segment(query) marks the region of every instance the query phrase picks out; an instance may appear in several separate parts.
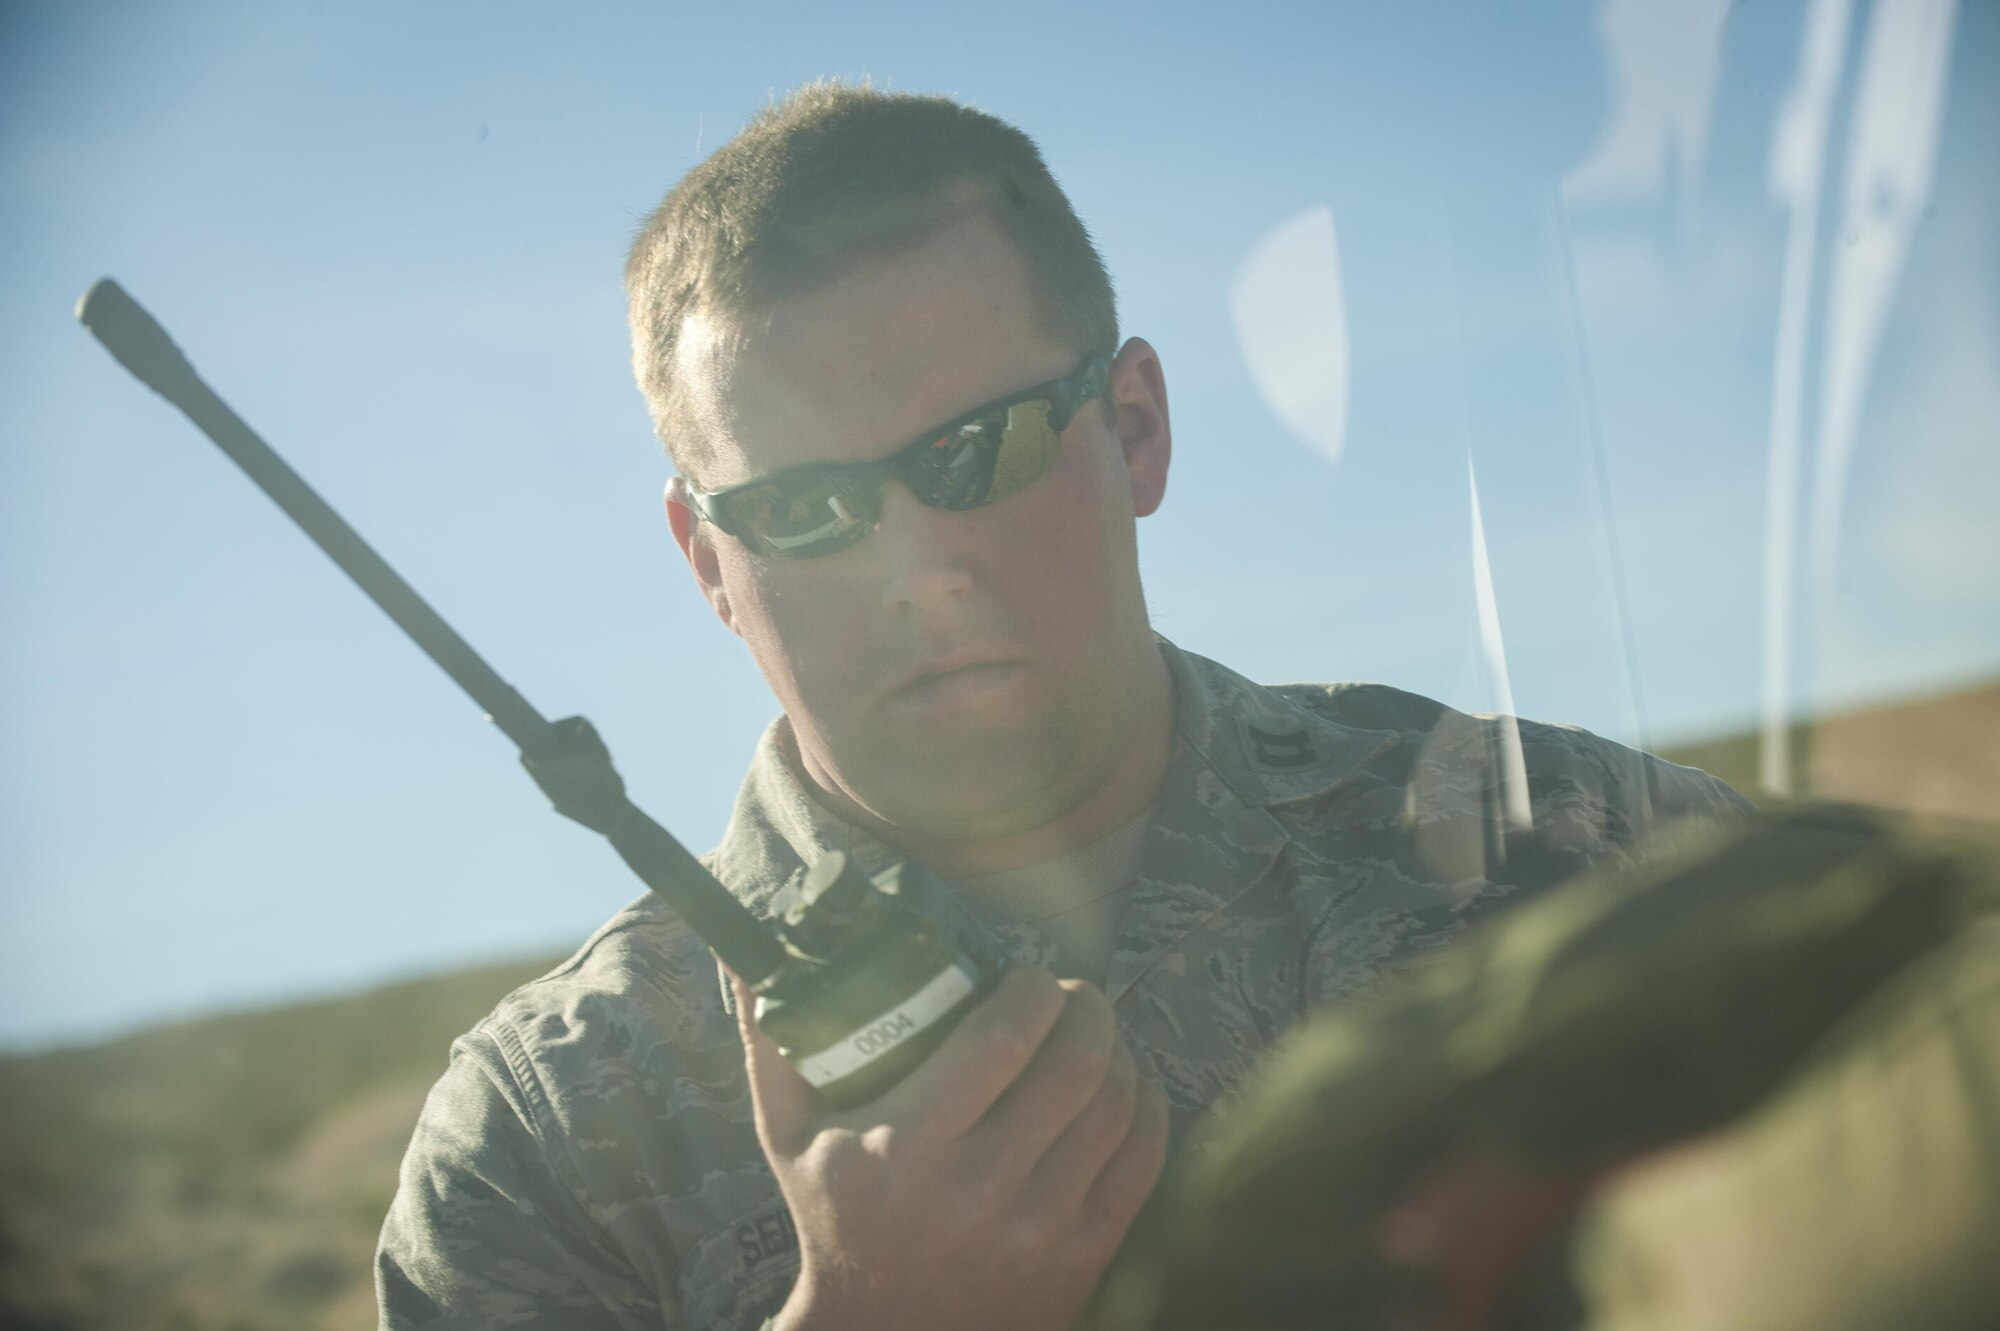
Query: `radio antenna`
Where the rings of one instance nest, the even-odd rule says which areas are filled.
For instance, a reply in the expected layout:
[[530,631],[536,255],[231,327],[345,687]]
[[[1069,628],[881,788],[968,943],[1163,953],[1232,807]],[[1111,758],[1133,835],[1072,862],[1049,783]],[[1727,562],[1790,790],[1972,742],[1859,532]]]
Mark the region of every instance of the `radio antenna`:
[[630,801],[600,737],[582,716],[548,721],[494,670],[413,588],[204,382],[158,322],[112,279],[104,277],[92,286],[77,306],[77,318],[128,371],[180,410],[251,478],[407,635],[477,703],[520,752],[521,761],[561,813],[604,835],[636,874],[688,924],[731,970],[753,985],[775,972],[788,955],[770,927],[749,911],[668,832]]

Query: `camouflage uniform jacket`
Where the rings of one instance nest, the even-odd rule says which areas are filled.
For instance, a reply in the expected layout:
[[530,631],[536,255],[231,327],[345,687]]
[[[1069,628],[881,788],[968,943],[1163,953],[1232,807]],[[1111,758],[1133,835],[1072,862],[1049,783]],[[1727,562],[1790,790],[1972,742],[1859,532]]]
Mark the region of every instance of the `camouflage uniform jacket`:
[[[1175,739],[1106,987],[1139,1065],[1168,1095],[1177,1139],[1201,1111],[1229,1096],[1258,1056],[1312,1005],[1354,991],[1389,966],[1446,939],[1487,910],[1558,879],[1586,860],[1619,853],[1651,824],[1684,814],[1731,815],[1743,804],[1721,783],[1569,728],[1470,717],[1380,685],[1261,685],[1163,642],[1176,690]],[[796,1236],[752,1129],[738,1039],[711,956],[670,912],[645,897],[608,923],[565,965],[516,992],[459,1042],[411,1141],[377,1261],[385,1327],[753,1328],[783,1302],[797,1269]],[[875,872],[889,862],[888,848],[816,817],[784,758],[782,720],[764,736],[711,869],[760,912],[825,849],[844,848]],[[1524,780],[1536,835],[1505,835],[1509,769]],[[1023,963],[1044,960],[1043,944],[1027,926],[995,925],[1003,943]]]

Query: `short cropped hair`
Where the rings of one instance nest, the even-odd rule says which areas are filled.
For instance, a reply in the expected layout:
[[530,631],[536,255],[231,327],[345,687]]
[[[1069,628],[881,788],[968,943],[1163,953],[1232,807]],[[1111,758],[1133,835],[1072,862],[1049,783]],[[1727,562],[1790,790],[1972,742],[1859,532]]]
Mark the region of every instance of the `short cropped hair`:
[[1114,292],[1101,256],[1028,135],[992,116],[943,97],[885,93],[868,87],[825,82],[809,85],[759,112],[744,129],[682,179],[655,210],[630,248],[625,274],[635,373],[659,436],[683,475],[699,449],[678,360],[680,331],[691,314],[740,320],[768,304],[823,288],[861,262],[904,254],[966,218],[984,214],[997,224],[1024,261],[1043,333],[1079,355],[1116,350],[1118,334]]

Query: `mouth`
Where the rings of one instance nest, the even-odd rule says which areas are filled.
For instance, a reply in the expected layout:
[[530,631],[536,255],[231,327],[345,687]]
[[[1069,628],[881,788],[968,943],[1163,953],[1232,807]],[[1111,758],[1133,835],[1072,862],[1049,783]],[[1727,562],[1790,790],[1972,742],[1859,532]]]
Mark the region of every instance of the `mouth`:
[[1019,668],[1017,662],[980,660],[955,664],[948,662],[921,670],[889,693],[890,700],[898,706],[926,707],[970,702],[989,692],[1002,687],[1014,677]]

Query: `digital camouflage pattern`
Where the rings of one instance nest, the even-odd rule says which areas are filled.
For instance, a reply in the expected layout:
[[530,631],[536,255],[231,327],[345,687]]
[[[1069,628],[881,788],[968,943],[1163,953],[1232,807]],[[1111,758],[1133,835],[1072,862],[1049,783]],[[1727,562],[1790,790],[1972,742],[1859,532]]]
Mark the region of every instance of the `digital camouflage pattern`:
[[[1174,744],[1105,986],[1141,1070],[1166,1092],[1177,1141],[1208,1108],[1230,1100],[1259,1056],[1311,1007],[1354,992],[1486,915],[1594,860],[1625,855],[1650,828],[1684,816],[1735,817],[1747,806],[1720,782],[1570,728],[1470,717],[1392,688],[1361,685],[1263,686],[1162,642],[1177,692]],[[782,1304],[797,1270],[796,1235],[754,1135],[737,1036],[713,959],[669,911],[649,896],[611,920],[564,966],[513,994],[458,1043],[413,1136],[377,1260],[385,1327],[752,1328]],[[761,914],[825,850],[844,849],[873,874],[890,863],[889,848],[814,811],[785,759],[782,719],[760,744],[722,844],[707,860],[718,876]],[[1030,926],[987,921],[1018,963],[1043,964],[1051,953]],[[1508,827],[1531,811],[1533,830]]]
[[1911,830],[1860,810],[1810,807],[1734,828],[1669,831],[1639,866],[1599,867],[1482,929],[1359,1001],[1331,1008],[1299,1027],[1230,1112],[1205,1123],[1104,1289],[1092,1331],[1305,1331],[1330,1325],[1422,1331],[1547,1327],[1596,1331],[1860,1331],[1885,1327],[1988,1328],[2000,1306],[2000,940],[2000,846]]

